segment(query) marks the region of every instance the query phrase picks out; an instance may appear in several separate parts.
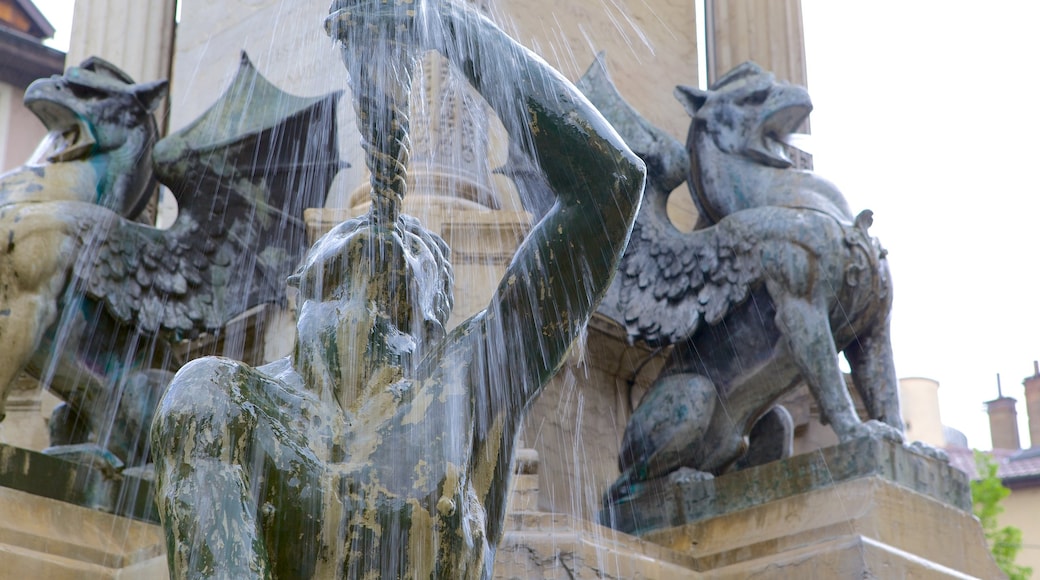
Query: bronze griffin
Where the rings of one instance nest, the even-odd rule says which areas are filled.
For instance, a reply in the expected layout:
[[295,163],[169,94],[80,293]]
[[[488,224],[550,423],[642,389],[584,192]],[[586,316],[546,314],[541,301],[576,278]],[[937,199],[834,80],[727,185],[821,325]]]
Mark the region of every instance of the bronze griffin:
[[[649,124],[623,102],[599,70],[594,68],[581,84],[649,167],[646,196],[616,280],[601,311],[623,323],[630,337],[655,345],[674,345],[665,366],[633,414],[626,430],[619,459],[621,475],[606,493],[606,508],[640,491],[644,482],[665,477],[708,477],[726,472],[740,460],[765,461],[789,454],[790,420],[784,409],[775,407],[778,398],[804,380],[819,406],[822,420],[832,426],[841,441],[874,436],[902,442],[903,427],[889,335],[892,289],[885,252],[868,232],[873,218],[868,210],[854,216],[837,187],[814,173],[793,168],[782,143],[806,118],[813,107],[805,89],[779,82],[752,63],[746,63],[720,78],[708,91],[679,86],[675,93],[692,117],[686,148]],[[666,196],[686,179],[701,216],[697,228],[688,234],[678,231],[665,214]],[[839,351],[848,357],[854,384],[866,405],[869,421],[859,419],[838,363]],[[770,426],[760,438],[748,438],[759,421]]]
[[[111,64],[94,57],[58,76],[34,82],[26,92],[25,103],[51,131],[28,164],[0,177],[0,333],[0,402],[19,372],[26,371],[66,402],[52,416],[52,453],[101,463],[107,469],[144,463],[148,458],[147,431],[159,395],[182,362],[172,345],[203,332],[217,332],[231,319],[258,304],[285,300],[284,280],[306,248],[302,209],[322,205],[332,179],[342,166],[336,150],[335,94],[306,98],[289,95],[268,84],[243,54],[239,72],[225,94],[200,119],[160,141],[153,113],[166,92],[166,81],[138,84]],[[160,229],[137,221],[159,182],[172,189],[180,214],[169,229]]]

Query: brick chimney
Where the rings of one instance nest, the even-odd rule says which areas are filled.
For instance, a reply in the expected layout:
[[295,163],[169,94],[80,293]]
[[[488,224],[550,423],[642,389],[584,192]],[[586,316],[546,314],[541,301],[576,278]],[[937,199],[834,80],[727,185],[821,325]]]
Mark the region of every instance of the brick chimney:
[[1034,360],[1034,372],[1032,376],[1025,378],[1023,382],[1025,390],[1025,395],[1028,419],[1030,440],[1031,447],[1036,447],[1040,446],[1040,362]]
[[1016,402],[1015,398],[1004,397],[1001,390],[999,373],[997,376],[998,398],[994,400],[986,402],[987,412],[989,416],[992,444],[994,449],[1005,449],[1016,450],[1020,449],[1020,444],[1017,420]]

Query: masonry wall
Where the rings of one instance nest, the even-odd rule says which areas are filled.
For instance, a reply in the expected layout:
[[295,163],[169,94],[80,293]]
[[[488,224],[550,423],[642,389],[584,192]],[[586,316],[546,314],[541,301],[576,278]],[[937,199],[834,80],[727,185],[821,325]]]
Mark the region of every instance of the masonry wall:
[[1032,567],[1035,575],[1040,574],[1040,543],[1036,543],[1040,535],[1040,520],[1037,516],[1040,512],[1040,487],[1030,487],[1028,488],[1017,488],[1001,503],[1005,510],[998,518],[1000,526],[1012,526],[1021,528],[1024,546],[1016,559],[1016,564]]

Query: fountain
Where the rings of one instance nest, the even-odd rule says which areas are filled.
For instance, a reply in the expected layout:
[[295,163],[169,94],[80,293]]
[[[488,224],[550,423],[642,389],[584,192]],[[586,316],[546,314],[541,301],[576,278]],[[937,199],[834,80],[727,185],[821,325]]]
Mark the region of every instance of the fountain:
[[[222,98],[192,125],[159,141],[152,113],[165,93],[166,82],[135,84],[122,70],[93,57],[59,77],[38,80],[27,89],[26,102],[51,131],[34,160],[0,179],[8,238],[3,270],[5,291],[0,298],[0,336],[8,346],[0,357],[0,386],[5,392],[24,369],[66,402],[51,417],[51,446],[46,452],[113,470],[148,463],[147,430],[156,401],[180,362],[176,344],[207,331],[221,331],[229,321],[257,305],[285,301],[284,280],[304,251],[303,209],[323,202],[332,178],[341,168],[336,150],[335,93],[317,98],[293,98],[267,83],[244,55],[236,78]],[[157,181],[171,188],[183,211],[166,231],[136,222]]]
[[[587,394],[629,381],[626,403],[666,365],[663,381],[689,370],[675,353],[669,361],[644,343],[624,344],[624,323],[646,332],[645,319],[620,315],[620,325],[592,312],[608,287],[635,215],[642,186],[641,164],[625,143],[648,162],[653,208],[681,178],[648,143],[678,151],[671,163],[688,163],[683,151],[644,121],[635,133],[616,115],[624,103],[602,100],[593,87],[595,71],[578,84],[623,136],[624,142],[577,89],[470,6],[431,3],[334,1],[324,27],[341,48],[370,183],[349,195],[334,187],[332,197],[350,202],[349,216],[320,210],[320,221],[336,223],[310,248],[290,282],[295,294],[294,347],[274,361],[216,357],[196,359],[182,368],[161,400],[153,428],[156,495],[172,577],[529,577],[564,574],[574,577],[737,577],[779,568],[804,577],[808,560],[851,575],[884,564],[912,571],[950,569],[987,573],[963,505],[964,484],[942,461],[899,445],[898,436],[858,438],[863,430],[892,434],[900,422],[891,400],[872,416],[892,424],[863,426],[831,382],[822,391],[849,434],[838,448],[779,461],[768,451],[744,457],[710,441],[741,439],[755,417],[774,402],[772,392],[756,394],[739,425],[676,438],[715,479],[667,472],[683,462],[614,429],[596,442],[576,435],[564,485],[571,495],[537,482],[540,476],[560,477],[561,453],[549,453],[541,464],[527,444],[545,449],[546,418],[574,416],[580,433]],[[462,127],[490,134],[477,140],[478,148],[493,145],[496,122],[509,137],[507,175],[519,190],[507,195],[478,171],[453,176],[451,163],[427,174],[408,144],[417,131],[420,151],[454,138],[427,139],[413,121],[431,114],[414,94],[449,77],[431,70],[428,50],[438,53],[476,89],[498,118]],[[198,166],[222,166],[229,149],[218,146],[205,156],[189,153],[231,124],[220,105],[158,147],[159,176],[184,175],[177,197],[201,199],[214,187],[194,188]],[[72,488],[136,479],[96,446],[65,449],[95,479],[71,483]],[[451,318],[453,279],[471,279],[480,254],[495,257],[484,271],[495,280],[480,309],[465,281],[463,314]],[[146,547],[121,560],[119,578],[159,575],[157,547]],[[909,516],[947,527],[957,553],[898,532],[916,525]],[[598,454],[628,453],[628,471],[621,475],[608,461],[583,474],[580,453],[592,448]],[[635,413],[636,425],[661,432],[659,396],[649,395]],[[123,546],[155,546],[155,529],[133,521]],[[602,519],[645,540],[590,523],[601,494],[617,476]],[[277,93],[253,74],[250,81],[233,80],[229,94]],[[4,449],[0,485],[17,459],[38,467],[44,459]],[[335,140],[335,120],[301,124],[305,133],[328,136],[320,150]],[[158,329],[157,316],[146,308],[124,322],[149,333]],[[608,297],[607,308],[631,305],[622,275]],[[80,503],[149,521],[148,508]],[[120,287],[110,284],[98,310],[120,312]],[[531,232],[517,253],[482,243],[499,235],[503,248],[528,227]],[[324,164],[314,188],[323,198],[339,161]],[[787,435],[782,422],[763,431],[764,449]],[[246,106],[237,123],[248,126],[272,116]],[[851,495],[874,498],[883,508],[842,504]],[[638,250],[626,257],[626,275],[641,275]],[[871,321],[888,313],[883,300],[866,306]],[[622,426],[628,418],[622,404],[605,413]],[[532,213],[533,229],[519,211],[511,223],[510,202]],[[447,218],[419,221],[405,214],[412,209]],[[290,173],[312,164],[305,157],[283,164]],[[234,157],[257,157],[256,148],[233,146]],[[76,145],[76,134],[57,117],[67,142]],[[267,135],[257,139],[261,152],[276,151]],[[273,189],[295,192],[301,183],[291,181]],[[142,390],[154,394],[164,375]],[[706,464],[697,453],[720,452]],[[712,323],[725,308],[704,315]],[[670,325],[678,316],[661,310]],[[680,328],[668,340],[685,339]]]
[[[372,202],[367,214],[336,226],[312,247],[291,283],[299,289],[295,348],[291,356],[257,368],[220,358],[197,359],[178,372],[159,405],[153,427],[157,501],[167,535],[171,575],[178,578],[229,577],[399,577],[488,578],[492,571],[495,549],[503,533],[509,475],[523,411],[558,370],[609,283],[627,239],[643,188],[643,166],[577,89],[476,12],[452,4],[334,2],[325,27],[342,47],[370,171]],[[419,52],[437,50],[461,71],[502,119],[512,140],[528,142],[556,202],[521,245],[487,308],[447,333],[452,281],[447,245],[399,210],[405,196],[408,147],[408,95]]]

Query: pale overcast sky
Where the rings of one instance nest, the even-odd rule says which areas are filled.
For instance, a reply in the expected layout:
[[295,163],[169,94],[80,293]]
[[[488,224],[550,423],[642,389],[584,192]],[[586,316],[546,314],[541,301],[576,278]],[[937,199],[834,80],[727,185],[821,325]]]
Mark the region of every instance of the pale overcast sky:
[[[1023,444],[1028,445],[1021,380],[1032,373],[1032,360],[1040,358],[1037,255],[1037,219],[1040,214],[1040,192],[1033,169],[1038,166],[1040,119],[1035,112],[1040,86],[1035,61],[1040,52],[1040,3],[1015,0],[877,0],[865,1],[803,0],[810,92],[814,100],[812,147],[817,171],[840,185],[854,209],[875,210],[874,232],[889,250],[895,284],[894,343],[899,376],[922,376],[939,380],[943,422],[965,432],[973,447],[988,448],[990,443],[983,402],[996,397],[996,373],[1001,374],[1005,395],[1018,398]],[[66,49],[74,0],[34,0],[57,30],[53,46]]]
[[1028,445],[1022,378],[1033,374],[1033,360],[1040,358],[1040,274],[1037,270],[1040,191],[1033,169],[1040,166],[1040,119],[1035,112],[1040,82],[1036,73],[1036,58],[1040,53],[1040,3],[1012,0],[878,0],[854,2],[803,0],[810,93],[816,105],[812,118],[815,170],[837,183],[855,208],[872,208],[876,215],[873,231],[890,251],[895,288],[894,345],[899,376],[922,376],[939,380],[942,417],[945,423],[967,433],[971,447],[989,448],[990,440],[983,402],[997,397],[996,374],[1001,374],[1004,395],[1017,398],[1023,445]]
[[64,51],[68,50],[69,36],[71,29],[73,12],[75,0],[33,0],[34,3],[44,15],[55,29],[55,34],[53,38],[45,43],[52,47]]

